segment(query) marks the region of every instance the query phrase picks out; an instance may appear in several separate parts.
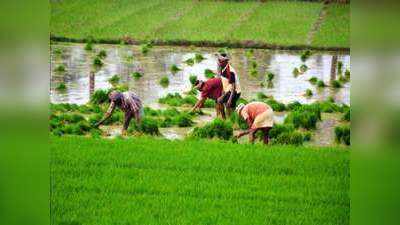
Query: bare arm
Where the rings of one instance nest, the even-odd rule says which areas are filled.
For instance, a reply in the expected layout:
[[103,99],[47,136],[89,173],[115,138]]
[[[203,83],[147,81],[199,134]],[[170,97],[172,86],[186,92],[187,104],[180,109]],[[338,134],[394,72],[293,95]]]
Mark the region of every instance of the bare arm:
[[201,108],[206,100],[206,98],[202,97],[197,101],[197,102],[193,108],[192,108],[190,112],[193,112],[197,109]]
[[96,127],[100,125],[109,118],[112,114],[115,108],[115,103],[113,102],[112,101],[107,111],[104,116],[100,121],[95,124]]

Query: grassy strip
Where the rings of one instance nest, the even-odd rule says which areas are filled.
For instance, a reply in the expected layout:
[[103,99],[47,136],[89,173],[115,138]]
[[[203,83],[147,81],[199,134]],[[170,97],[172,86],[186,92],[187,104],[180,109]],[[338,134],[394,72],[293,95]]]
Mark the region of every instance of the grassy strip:
[[340,4],[332,4],[328,6],[326,18],[321,27],[318,33],[316,33],[312,44],[313,46],[322,47],[330,46],[334,45],[340,47],[350,46],[350,5],[344,4],[346,5]]
[[349,151],[336,148],[320,148],[316,151],[310,148],[278,147],[266,148],[260,145],[239,145],[210,141],[170,141],[143,137],[125,140],[100,140],[78,137],[64,137],[58,138],[52,136],[50,140],[51,146],[51,219],[54,224],[168,224],[298,224],[349,224],[350,203],[349,198]]

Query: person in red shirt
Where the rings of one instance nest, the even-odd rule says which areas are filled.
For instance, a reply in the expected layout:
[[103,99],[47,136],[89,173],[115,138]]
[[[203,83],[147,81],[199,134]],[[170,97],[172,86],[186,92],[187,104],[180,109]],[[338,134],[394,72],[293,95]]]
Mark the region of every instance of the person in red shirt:
[[236,108],[236,112],[237,112],[239,116],[246,120],[249,127],[249,129],[235,136],[239,138],[245,135],[249,134],[249,141],[254,144],[255,133],[260,130],[263,132],[264,136],[263,141],[264,139],[264,144],[268,144],[269,140],[269,132],[272,127],[274,123],[273,114],[274,114],[272,108],[268,104],[261,102],[252,102],[246,105],[241,104]]
[[217,102],[218,98],[222,97],[223,89],[221,78],[212,78],[205,81],[197,80],[193,86],[201,92],[200,97],[200,98],[192,109],[191,112],[195,112],[194,111],[203,107],[204,103],[208,97],[209,98],[215,100],[216,104],[215,108],[216,110],[217,116],[221,116],[225,120],[225,116],[224,107],[222,103]]

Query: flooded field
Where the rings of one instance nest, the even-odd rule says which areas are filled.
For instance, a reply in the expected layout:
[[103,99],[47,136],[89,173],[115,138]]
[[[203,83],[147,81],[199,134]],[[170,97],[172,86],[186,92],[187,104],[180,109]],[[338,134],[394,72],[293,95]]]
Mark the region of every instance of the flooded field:
[[[215,70],[217,67],[215,54],[219,48],[189,47],[154,47],[145,55],[141,53],[139,46],[114,45],[95,45],[95,51],[84,51],[84,44],[53,44],[51,54],[51,87],[50,94],[51,102],[56,103],[64,102],[82,104],[89,101],[89,73],[94,72],[94,89],[110,88],[108,79],[116,74],[121,75],[122,82],[128,85],[130,90],[134,91],[142,98],[146,105],[154,105],[159,98],[169,93],[177,92],[181,93],[190,89],[189,75],[195,75],[204,80],[204,69],[210,69]],[[309,83],[308,79],[314,76],[328,84],[331,78],[331,68],[332,58],[334,54],[338,55],[338,61],[343,62],[343,69],[350,69],[350,55],[328,52],[315,52],[306,63],[309,68],[304,74],[294,78],[293,68],[299,67],[303,64],[300,59],[301,52],[296,51],[254,50],[254,59],[258,65],[258,76],[250,75],[251,60],[246,54],[246,49],[230,49],[231,64],[239,74],[243,98],[250,99],[255,97],[256,93],[261,91],[268,95],[272,95],[276,100],[286,103],[297,101],[304,103],[309,103],[318,100],[323,100],[332,95],[336,102],[350,104],[350,83],[345,84],[343,88],[337,89],[327,88],[319,89]],[[98,70],[94,70],[92,64],[96,53],[102,50],[106,50],[107,56],[104,60],[104,65]],[[272,88],[263,87],[259,84],[264,80],[267,72],[271,72],[275,74]],[[188,59],[194,57],[195,53],[201,53],[206,59],[191,66],[183,62]],[[164,89],[159,83],[160,78],[165,75],[169,76],[170,85]],[[62,81],[68,86],[65,92],[59,92],[54,89]],[[183,70],[173,75],[169,69],[174,63]],[[137,71],[143,72],[144,76],[139,79],[132,78],[130,74]],[[53,71],[59,65],[64,65],[66,71],[62,73]],[[306,89],[311,89],[315,95],[309,98],[304,96]],[[61,54],[55,53],[54,49],[60,50]]]

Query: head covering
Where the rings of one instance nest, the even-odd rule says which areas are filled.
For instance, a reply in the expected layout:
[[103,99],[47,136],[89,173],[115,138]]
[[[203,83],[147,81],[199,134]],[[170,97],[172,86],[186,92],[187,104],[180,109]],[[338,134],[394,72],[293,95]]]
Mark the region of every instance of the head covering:
[[220,62],[226,62],[226,64],[229,60],[229,58],[226,53],[220,53],[222,54],[218,54],[218,62],[222,63]]
[[117,101],[117,100],[122,98],[123,95],[121,95],[123,94],[117,91],[114,90],[110,92],[109,95],[109,99],[112,101]]
[[235,111],[239,114],[242,109],[244,108],[245,104],[241,103],[236,107]]

